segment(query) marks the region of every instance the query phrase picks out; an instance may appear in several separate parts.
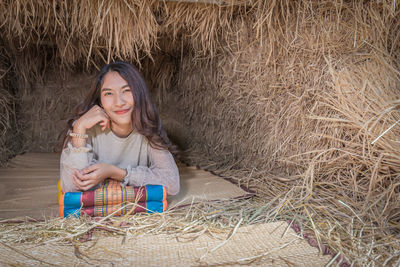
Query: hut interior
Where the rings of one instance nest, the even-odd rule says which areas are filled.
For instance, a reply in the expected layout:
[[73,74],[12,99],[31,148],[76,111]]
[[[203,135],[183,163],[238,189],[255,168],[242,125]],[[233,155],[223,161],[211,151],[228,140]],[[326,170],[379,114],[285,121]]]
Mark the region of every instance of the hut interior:
[[4,168],[14,156],[27,152],[59,152],[62,132],[76,105],[88,90],[97,71],[107,62],[121,60],[132,62],[143,72],[164,125],[170,137],[182,151],[182,161],[230,178],[256,192],[263,209],[255,209],[263,216],[261,221],[292,220],[305,232],[312,232],[319,244],[324,244],[349,263],[360,265],[400,264],[400,98],[400,2],[395,0],[363,1],[351,0],[303,1],[281,0],[272,1],[256,0],[173,1],[153,0],[11,1],[0,0],[0,162]]

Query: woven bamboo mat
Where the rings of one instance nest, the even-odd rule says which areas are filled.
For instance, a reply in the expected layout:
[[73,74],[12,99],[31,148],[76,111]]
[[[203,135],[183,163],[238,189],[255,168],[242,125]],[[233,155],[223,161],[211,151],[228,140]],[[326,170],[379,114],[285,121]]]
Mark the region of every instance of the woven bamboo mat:
[[[285,221],[263,224],[238,227],[231,237],[228,231],[209,234],[205,233],[196,238],[189,236],[182,236],[159,234],[149,234],[121,236],[105,236],[94,232],[91,240],[83,243],[61,243],[35,244],[31,243],[19,244],[10,244],[0,241],[0,265],[24,266],[51,265],[121,265],[130,266],[134,265],[153,266],[240,266],[244,265],[263,266],[323,266],[330,261],[331,257],[319,255],[317,249],[312,247],[303,239],[295,234]],[[59,170],[59,155],[52,153],[28,153],[15,157],[9,164],[7,168],[0,169],[0,218],[13,218],[19,216],[28,216],[40,219],[44,215],[48,216],[57,215],[56,185],[58,180]],[[179,164],[181,180],[181,192],[177,195],[168,199],[170,208],[202,200],[217,200],[242,197],[249,195],[245,191],[225,180],[208,172]]]
[[8,164],[8,168],[0,168],[0,218],[4,219],[25,216],[41,219],[45,216],[56,216],[58,213],[57,190],[57,185],[59,174],[59,154],[53,153],[27,153],[13,158]]
[[[57,185],[59,177],[59,161],[60,155],[55,153],[27,153],[13,158],[9,163],[7,168],[0,168],[0,219],[4,219],[25,216],[41,219],[45,216],[58,216]],[[168,197],[168,208],[175,208],[175,207],[206,200],[221,200],[248,196],[249,194],[240,188],[226,180],[210,173],[206,171],[186,166],[182,164],[178,164],[181,181],[181,189],[178,195]]]
[[39,245],[25,244],[11,245],[0,243],[0,255],[7,255],[7,257],[0,257],[0,263],[7,265],[22,265],[26,266],[47,265],[88,265],[133,266],[244,266],[325,266],[330,260],[330,256],[320,256],[317,249],[312,247],[304,240],[295,234],[285,221],[272,223],[253,225],[241,227],[228,239],[229,233],[220,233],[211,235],[203,234],[194,240],[178,238],[172,235],[135,235],[123,237],[99,237],[93,236],[93,240],[84,243],[72,244],[51,244]]

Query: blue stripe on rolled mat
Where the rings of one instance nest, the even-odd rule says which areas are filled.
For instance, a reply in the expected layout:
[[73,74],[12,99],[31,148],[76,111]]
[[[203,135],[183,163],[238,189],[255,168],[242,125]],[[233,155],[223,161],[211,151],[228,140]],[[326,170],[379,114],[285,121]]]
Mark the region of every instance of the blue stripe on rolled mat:
[[162,185],[146,185],[147,201],[163,201],[163,194],[164,194]]
[[80,217],[80,207],[78,208],[66,208],[65,206],[64,211],[64,218],[73,217],[78,217],[76,218]]
[[82,193],[80,192],[68,192],[64,194],[64,206],[67,208],[80,208],[81,206],[81,197]]
[[149,201],[145,204],[147,204],[147,207],[145,208],[149,209],[146,211],[149,213],[162,213],[163,211],[163,202],[155,201]]

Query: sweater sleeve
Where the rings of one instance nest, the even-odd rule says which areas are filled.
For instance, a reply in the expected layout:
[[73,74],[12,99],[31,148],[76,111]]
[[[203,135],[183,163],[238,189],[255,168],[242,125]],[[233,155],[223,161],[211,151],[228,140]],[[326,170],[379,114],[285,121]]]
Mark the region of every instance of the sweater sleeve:
[[92,147],[89,143],[84,147],[76,148],[69,142],[66,147],[62,151],[60,162],[60,172],[61,188],[63,192],[74,192],[78,191],[74,184],[72,175],[74,174],[74,169],[82,170],[88,166],[95,164],[95,160],[93,157]]
[[153,148],[149,144],[149,151],[150,167],[145,166],[141,166],[133,167],[129,165],[126,169],[128,174],[123,179],[122,183],[126,185],[137,186],[142,186],[150,184],[157,185],[162,185],[166,188],[168,195],[175,195],[179,192],[180,188],[179,177],[179,172],[177,166],[173,157],[168,150],[161,150]]

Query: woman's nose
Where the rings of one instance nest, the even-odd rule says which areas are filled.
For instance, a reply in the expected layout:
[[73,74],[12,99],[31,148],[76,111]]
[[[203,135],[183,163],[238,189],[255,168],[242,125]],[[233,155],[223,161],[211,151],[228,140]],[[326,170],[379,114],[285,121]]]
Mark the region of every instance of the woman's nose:
[[121,106],[125,104],[126,101],[125,100],[122,94],[120,93],[118,93],[116,99],[116,104],[117,106]]

